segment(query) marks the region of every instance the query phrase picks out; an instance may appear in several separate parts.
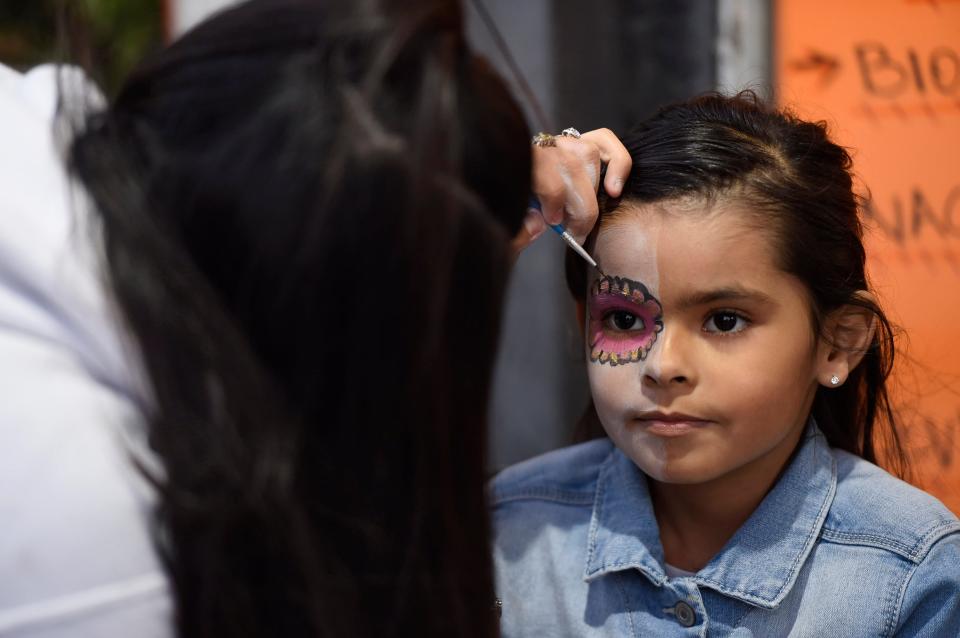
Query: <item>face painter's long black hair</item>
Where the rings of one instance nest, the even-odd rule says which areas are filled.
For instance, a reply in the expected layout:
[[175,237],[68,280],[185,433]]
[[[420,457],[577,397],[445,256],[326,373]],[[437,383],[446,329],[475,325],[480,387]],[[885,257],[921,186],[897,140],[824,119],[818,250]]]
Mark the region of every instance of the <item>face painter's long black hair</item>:
[[[854,191],[849,153],[829,139],[825,124],[805,121],[765,104],[751,92],[729,97],[711,94],[663,108],[622,140],[633,158],[632,169],[620,199],[602,201],[598,228],[614,216],[625,202],[649,203],[693,196],[714,197],[735,192],[774,233],[782,269],[803,281],[811,299],[814,334],[819,334],[825,316],[847,304],[862,307],[875,317],[876,332],[859,366],[852,370],[841,387],[817,389],[812,413],[831,445],[884,465],[898,475],[909,476],[909,464],[901,443],[886,384],[894,362],[894,330],[879,305],[857,293],[868,289],[860,213],[860,200]],[[586,289],[586,272],[581,261],[567,254],[567,283],[574,297],[583,302]],[[591,407],[581,425],[581,439],[600,433]]]
[[171,576],[180,636],[496,636],[484,490],[486,404],[504,289],[511,257],[509,243],[524,215],[531,167],[527,125],[503,83],[466,45],[461,7],[455,1],[257,0],[219,14],[150,59],[129,78],[107,109],[90,116],[69,151],[69,166],[91,195],[103,229],[109,284],[148,374],[154,405],[148,416],[149,441],[162,462],[157,542]]

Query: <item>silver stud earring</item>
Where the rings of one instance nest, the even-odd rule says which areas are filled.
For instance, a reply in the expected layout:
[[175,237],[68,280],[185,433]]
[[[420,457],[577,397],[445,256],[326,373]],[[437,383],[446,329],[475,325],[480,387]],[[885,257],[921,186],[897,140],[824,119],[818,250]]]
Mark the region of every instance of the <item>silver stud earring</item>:
[[839,376],[835,375],[832,375],[830,379],[830,383],[835,386],[839,384],[840,380]]

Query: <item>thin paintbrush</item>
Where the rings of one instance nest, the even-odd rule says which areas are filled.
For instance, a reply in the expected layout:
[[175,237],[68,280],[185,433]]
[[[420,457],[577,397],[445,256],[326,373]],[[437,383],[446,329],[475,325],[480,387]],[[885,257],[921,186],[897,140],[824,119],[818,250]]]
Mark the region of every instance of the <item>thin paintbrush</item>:
[[[557,233],[566,244],[580,256],[591,266],[599,272],[601,276],[605,276],[605,274],[594,259],[589,254],[573,237],[564,227],[562,224],[546,224]],[[542,215],[542,207],[540,201],[534,196],[530,196],[529,208],[536,210]]]

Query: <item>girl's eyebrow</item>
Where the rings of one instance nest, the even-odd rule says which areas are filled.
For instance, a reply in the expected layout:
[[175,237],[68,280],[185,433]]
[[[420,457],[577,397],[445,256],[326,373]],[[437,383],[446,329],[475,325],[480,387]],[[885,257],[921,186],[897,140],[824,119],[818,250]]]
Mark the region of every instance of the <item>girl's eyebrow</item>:
[[683,310],[693,307],[712,304],[720,302],[741,301],[748,301],[763,304],[775,304],[774,300],[767,294],[761,291],[734,285],[710,290],[692,292],[680,297],[676,304],[679,309]]

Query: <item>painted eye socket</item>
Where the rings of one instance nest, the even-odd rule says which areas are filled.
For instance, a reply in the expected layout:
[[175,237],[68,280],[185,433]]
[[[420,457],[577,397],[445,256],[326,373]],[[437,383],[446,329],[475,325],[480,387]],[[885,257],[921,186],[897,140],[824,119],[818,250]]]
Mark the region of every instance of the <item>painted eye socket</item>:
[[728,311],[717,312],[708,317],[703,327],[703,331],[711,333],[728,334],[740,332],[746,328],[748,324],[748,320],[744,317],[734,312]]
[[643,330],[646,326],[641,318],[627,311],[615,311],[608,314],[605,319],[605,322],[609,328],[621,331],[628,331]]
[[662,309],[659,301],[653,296],[642,282],[614,276],[604,276],[592,284],[588,301],[590,361],[599,364],[607,364],[612,367],[637,362],[645,359],[657,338],[658,333],[663,330]]

